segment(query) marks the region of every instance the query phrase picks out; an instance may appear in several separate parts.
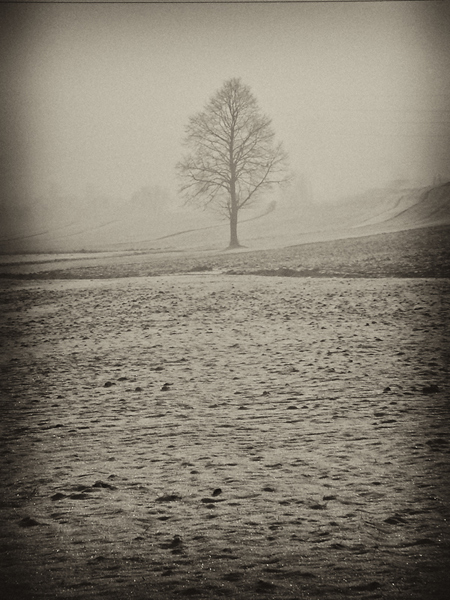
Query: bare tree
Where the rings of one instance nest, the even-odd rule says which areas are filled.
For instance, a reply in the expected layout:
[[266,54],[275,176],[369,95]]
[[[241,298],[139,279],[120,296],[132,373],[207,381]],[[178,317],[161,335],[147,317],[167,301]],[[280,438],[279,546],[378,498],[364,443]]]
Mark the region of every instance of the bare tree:
[[286,181],[286,156],[281,144],[274,145],[274,133],[271,127],[271,120],[261,113],[256,100],[248,86],[242,84],[240,79],[235,78],[226,81],[221,89],[209,100],[203,111],[190,118],[186,130],[185,144],[190,151],[177,166],[182,183],[180,190],[188,203],[202,207],[214,209],[230,220],[230,248],[240,247],[237,234],[238,215],[240,210],[251,206],[262,196],[262,192],[271,188],[274,184]]

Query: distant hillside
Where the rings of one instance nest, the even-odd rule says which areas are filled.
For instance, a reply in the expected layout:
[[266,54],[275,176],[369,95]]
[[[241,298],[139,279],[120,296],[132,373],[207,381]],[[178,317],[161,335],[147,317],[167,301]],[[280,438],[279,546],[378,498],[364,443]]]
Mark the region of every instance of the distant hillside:
[[450,223],[450,181],[444,184],[424,191],[420,196],[419,201],[401,211],[390,219],[391,223],[396,227],[400,227],[404,229],[421,226],[430,226],[448,224]]
[[[86,204],[80,207],[73,203],[70,210],[62,210],[56,214],[49,211],[19,212],[4,215],[0,224],[0,253],[105,251],[148,250],[215,250],[225,248],[228,242],[228,224],[215,218],[207,212],[170,209],[159,203],[153,211],[152,204],[143,200],[127,204],[104,201],[94,206]],[[293,198],[277,204],[261,205],[258,210],[241,213],[239,232],[240,242],[251,249],[274,248],[297,244],[355,237],[374,234],[450,224],[450,182],[438,186],[418,189],[397,188],[372,190],[343,202],[330,205],[300,204]]]

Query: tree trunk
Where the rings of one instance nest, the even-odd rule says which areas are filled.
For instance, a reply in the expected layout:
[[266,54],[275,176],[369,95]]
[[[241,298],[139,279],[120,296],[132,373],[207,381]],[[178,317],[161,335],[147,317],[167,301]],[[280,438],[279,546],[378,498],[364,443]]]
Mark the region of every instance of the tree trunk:
[[229,249],[238,248],[240,246],[237,235],[238,212],[237,208],[234,207],[230,215],[230,238]]
[[230,222],[230,243],[228,248],[232,249],[240,247],[237,235],[238,211],[238,204],[236,194],[236,174],[235,165],[233,159],[233,141],[234,137],[233,130],[231,134],[230,151],[230,171],[231,179],[230,183],[231,209],[229,214]]
[[229,149],[230,157],[229,161],[230,175],[230,197],[231,203],[229,215],[230,221],[230,238],[229,249],[239,248],[240,246],[237,235],[238,213],[238,204],[236,192],[236,166],[234,156],[234,124],[233,122],[230,133],[230,144]]

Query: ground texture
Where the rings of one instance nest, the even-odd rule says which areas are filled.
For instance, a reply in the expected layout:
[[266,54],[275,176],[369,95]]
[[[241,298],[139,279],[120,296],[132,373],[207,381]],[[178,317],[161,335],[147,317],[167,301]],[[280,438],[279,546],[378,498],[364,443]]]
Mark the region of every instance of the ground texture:
[[57,255],[44,261],[40,256],[23,256],[21,263],[15,263],[7,256],[0,257],[0,277],[31,278],[41,279],[106,278],[162,275],[202,271],[219,271],[232,274],[253,274],[288,276],[343,277],[370,277],[445,278],[450,277],[450,226],[438,226],[398,232],[304,244],[279,248],[253,250],[244,248],[237,252],[215,251],[189,252],[179,250],[159,252],[124,253],[106,258],[101,255],[79,254],[76,260],[61,260]]
[[[1,447],[0,562],[2,587],[8,599],[111,599],[166,600],[180,597],[250,599],[256,598],[334,600],[344,598],[434,600],[447,598],[450,587],[450,410],[448,377],[450,308],[448,279],[288,277],[204,273],[117,279],[13,281],[4,278],[1,289]],[[265,262],[245,268],[262,271],[282,268]]]

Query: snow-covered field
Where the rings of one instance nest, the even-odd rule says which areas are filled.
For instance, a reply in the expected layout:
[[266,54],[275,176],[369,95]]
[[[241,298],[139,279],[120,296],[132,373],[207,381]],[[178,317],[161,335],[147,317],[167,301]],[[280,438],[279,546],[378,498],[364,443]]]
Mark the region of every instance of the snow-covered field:
[[342,598],[431,600],[447,598],[449,586],[450,532],[449,359],[449,279],[291,278],[197,274],[114,279],[14,281],[4,279],[1,288],[1,497],[0,560],[3,590],[10,599],[124,598],[162,600],[181,597],[246,599],[265,598],[336,600]]

